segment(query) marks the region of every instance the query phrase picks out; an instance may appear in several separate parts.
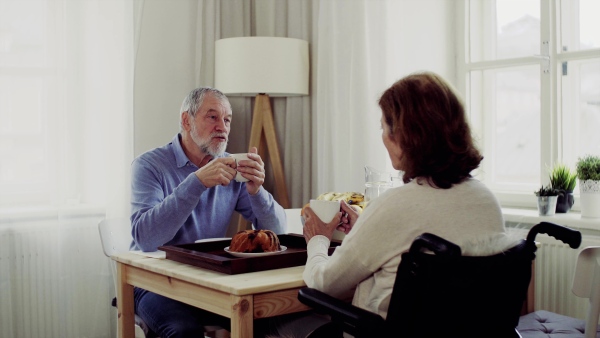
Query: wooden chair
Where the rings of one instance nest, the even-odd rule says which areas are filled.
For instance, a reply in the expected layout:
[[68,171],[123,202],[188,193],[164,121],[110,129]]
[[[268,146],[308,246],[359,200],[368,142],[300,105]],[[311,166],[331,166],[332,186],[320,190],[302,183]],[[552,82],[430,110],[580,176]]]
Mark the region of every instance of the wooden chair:
[[[108,258],[117,253],[129,251],[130,245],[132,240],[130,232],[131,226],[129,219],[105,219],[99,222],[98,227],[104,253]],[[152,338],[157,337],[153,331],[149,329],[143,320],[136,314],[135,317],[135,338]],[[116,286],[116,265],[114,261],[111,261],[112,274]],[[116,298],[113,298],[111,305],[116,307]]]

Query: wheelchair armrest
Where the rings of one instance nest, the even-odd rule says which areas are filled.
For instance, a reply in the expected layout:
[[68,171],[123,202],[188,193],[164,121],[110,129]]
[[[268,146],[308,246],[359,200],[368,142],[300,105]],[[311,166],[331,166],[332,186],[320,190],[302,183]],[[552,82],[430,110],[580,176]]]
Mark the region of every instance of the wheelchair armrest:
[[366,330],[371,330],[374,328],[382,328],[385,322],[383,318],[379,315],[357,307],[351,304],[336,298],[318,290],[306,287],[299,290],[298,299],[304,304],[309,306],[318,312],[330,315],[333,322],[338,322],[344,331],[354,335],[358,332],[362,332]]

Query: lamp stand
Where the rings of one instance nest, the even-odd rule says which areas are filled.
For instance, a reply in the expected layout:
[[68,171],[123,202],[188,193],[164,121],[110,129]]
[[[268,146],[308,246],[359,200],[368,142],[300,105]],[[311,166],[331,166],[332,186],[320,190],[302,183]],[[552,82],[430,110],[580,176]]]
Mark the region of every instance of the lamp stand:
[[[290,205],[285,177],[281,161],[270,102],[270,97],[266,94],[257,94],[254,107],[250,139],[249,144],[249,148],[256,147],[261,158],[265,159],[265,148],[268,149],[269,157],[272,165],[275,182],[275,189],[279,204],[284,208],[289,208]],[[246,229],[248,224],[240,214],[238,225],[238,231]]]

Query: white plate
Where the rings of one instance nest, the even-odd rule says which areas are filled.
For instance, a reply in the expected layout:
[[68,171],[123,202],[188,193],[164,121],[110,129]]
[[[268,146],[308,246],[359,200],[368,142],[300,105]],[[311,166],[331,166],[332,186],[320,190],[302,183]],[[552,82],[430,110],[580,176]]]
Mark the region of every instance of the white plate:
[[237,252],[233,252],[229,250],[229,246],[224,248],[224,251],[234,256],[239,257],[248,258],[253,257],[257,257],[273,255],[278,254],[283,252],[288,248],[285,246],[281,245],[281,249],[280,251],[270,252],[250,253]]
[[230,240],[233,238],[229,237],[224,237],[220,238],[211,238],[196,240],[195,243],[199,243],[215,241],[226,240]]

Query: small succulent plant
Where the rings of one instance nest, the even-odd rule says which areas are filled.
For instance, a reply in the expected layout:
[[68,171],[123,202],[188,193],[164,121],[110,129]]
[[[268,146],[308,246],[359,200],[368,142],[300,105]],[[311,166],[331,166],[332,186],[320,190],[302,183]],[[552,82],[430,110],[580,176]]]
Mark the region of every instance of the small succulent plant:
[[557,196],[562,194],[559,190],[554,188],[550,185],[544,186],[542,185],[540,189],[535,191],[534,192],[535,195],[539,197],[546,196]]

